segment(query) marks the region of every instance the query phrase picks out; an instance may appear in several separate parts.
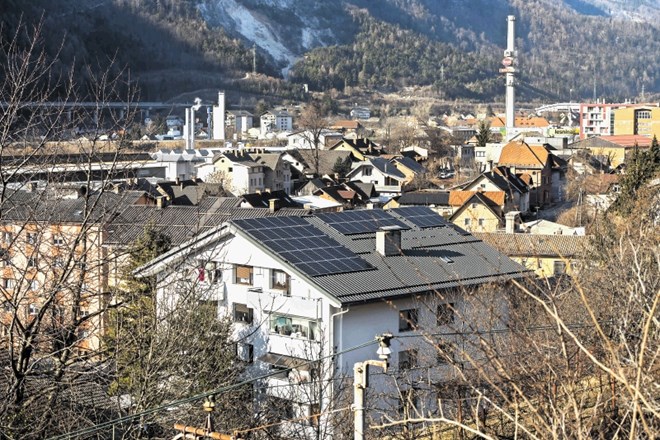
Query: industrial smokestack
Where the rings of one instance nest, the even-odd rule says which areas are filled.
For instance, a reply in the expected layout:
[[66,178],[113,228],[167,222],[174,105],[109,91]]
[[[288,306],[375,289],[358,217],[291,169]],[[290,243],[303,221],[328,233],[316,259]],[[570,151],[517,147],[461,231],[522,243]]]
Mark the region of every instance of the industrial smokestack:
[[502,63],[504,68],[500,69],[500,73],[505,73],[506,77],[506,139],[509,140],[515,135],[514,131],[515,123],[515,87],[516,59],[517,53],[515,49],[515,16],[509,15],[507,18],[507,47],[504,53],[504,57]]
[[212,138],[216,140],[225,140],[225,94],[223,90],[218,93],[218,105],[213,107]]

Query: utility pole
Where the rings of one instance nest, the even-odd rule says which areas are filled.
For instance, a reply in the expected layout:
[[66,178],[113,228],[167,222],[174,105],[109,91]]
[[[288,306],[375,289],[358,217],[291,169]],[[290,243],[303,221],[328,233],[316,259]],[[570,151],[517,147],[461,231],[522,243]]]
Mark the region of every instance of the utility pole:
[[377,353],[380,360],[370,360],[354,363],[354,402],[352,406],[354,413],[354,440],[364,440],[365,426],[365,393],[368,386],[368,366],[376,366],[382,368],[386,373],[389,365],[389,357],[391,353],[390,346],[390,342],[392,338],[392,334],[387,333],[378,336],[379,346]]

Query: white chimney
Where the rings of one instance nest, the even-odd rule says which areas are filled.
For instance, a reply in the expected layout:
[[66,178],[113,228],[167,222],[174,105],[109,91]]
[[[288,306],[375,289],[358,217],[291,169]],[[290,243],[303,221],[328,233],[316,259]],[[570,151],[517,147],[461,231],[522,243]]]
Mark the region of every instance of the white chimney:
[[223,90],[218,93],[218,106],[213,106],[212,125],[212,138],[216,140],[225,140],[225,94]]
[[402,255],[401,242],[401,228],[398,226],[383,226],[376,233],[376,249],[379,254],[385,257],[389,256]]
[[518,211],[511,211],[505,214],[505,232],[508,234],[512,234],[516,232],[516,218],[519,216],[520,212]]

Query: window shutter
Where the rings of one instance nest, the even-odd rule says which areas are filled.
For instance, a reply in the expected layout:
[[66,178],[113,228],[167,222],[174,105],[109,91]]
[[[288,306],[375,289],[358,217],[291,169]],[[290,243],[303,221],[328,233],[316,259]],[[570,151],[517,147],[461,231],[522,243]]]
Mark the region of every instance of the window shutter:
[[236,275],[238,279],[250,279],[251,277],[252,268],[248,266],[237,266],[236,271]]

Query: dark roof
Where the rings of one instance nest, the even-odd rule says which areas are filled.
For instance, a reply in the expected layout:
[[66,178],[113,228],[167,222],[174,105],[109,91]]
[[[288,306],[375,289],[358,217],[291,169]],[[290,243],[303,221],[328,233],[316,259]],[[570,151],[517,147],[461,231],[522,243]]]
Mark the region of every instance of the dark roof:
[[[319,172],[320,175],[330,175],[334,173],[333,169],[338,159],[344,163],[350,163],[352,155],[350,151],[336,150],[318,150]],[[299,158],[300,161],[306,165],[305,170],[306,173],[315,172],[315,150],[311,149],[303,149],[296,152],[290,152],[294,157]]]
[[397,201],[400,205],[406,205],[427,206],[431,205],[444,206],[449,206],[449,199],[450,193],[447,191],[420,191],[418,192],[406,192],[399,197]]
[[427,172],[424,166],[420,164],[416,161],[408,157],[405,156],[403,157],[396,158],[392,161],[400,163],[417,174],[421,174]]
[[467,188],[480,179],[484,177],[491,181],[496,186],[501,190],[508,194],[515,192],[522,194],[529,192],[529,187],[519,176],[511,172],[509,168],[505,166],[498,166],[491,171],[485,172],[467,184],[462,187]]
[[271,199],[277,199],[279,202],[279,207],[299,208],[302,206],[295,201],[283,190],[257,193],[245,194],[241,196],[242,200],[248,203],[252,208],[269,208]]
[[[434,290],[471,285],[525,276],[526,269],[486,244],[437,216],[436,226],[425,228],[417,227],[410,219],[408,211],[394,209],[387,211],[375,210],[384,220],[387,216],[394,222],[405,225],[402,231],[401,254],[384,257],[377,252],[375,242],[377,223],[371,224],[372,232],[347,235],[332,227],[331,223],[344,225],[353,221],[356,211],[325,214],[322,218],[313,216],[301,218],[314,228],[315,234],[320,232],[336,243],[333,247],[322,249],[329,260],[321,260],[315,265],[321,268],[319,275],[310,275],[305,265],[297,266],[287,254],[281,254],[278,233],[286,234],[285,242],[298,238],[297,234],[306,234],[306,228],[297,220],[288,228],[265,228],[259,220],[244,220],[232,223],[255,244],[299,272],[325,291],[345,304],[384,300],[416,293],[426,293]],[[358,256],[367,265],[346,269],[353,271],[344,272],[340,269],[331,269],[329,274],[323,263],[332,264],[335,248],[338,255],[344,255],[347,248],[350,252],[352,263]],[[426,208],[419,208],[425,210],[424,215],[438,215]],[[266,233],[268,240],[261,238]]]
[[185,242],[201,232],[217,226],[233,218],[252,218],[261,217],[302,215],[308,212],[302,209],[282,208],[271,214],[270,209],[258,208],[239,208],[241,199],[237,197],[207,197],[197,206],[170,206],[160,209],[154,206],[137,205],[128,207],[105,227],[108,233],[105,243],[123,246],[129,245],[142,235],[146,225],[152,225],[169,237],[174,245]]
[[354,190],[363,201],[366,201],[373,197],[376,197],[377,193],[375,189],[375,185],[372,183],[368,183],[357,181],[348,181],[343,184],[348,188]]
[[20,222],[31,221],[46,222],[54,224],[65,223],[79,224],[85,221],[89,223],[101,223],[110,220],[128,206],[132,205],[144,193],[139,191],[129,191],[118,194],[110,191],[94,192],[75,198],[66,198],[47,192],[7,191],[2,204],[0,216],[3,222]]
[[372,157],[374,158],[369,158],[369,162],[376,168],[384,174],[396,178],[401,179],[405,179],[405,175],[397,169],[395,165],[383,158],[377,157]]

